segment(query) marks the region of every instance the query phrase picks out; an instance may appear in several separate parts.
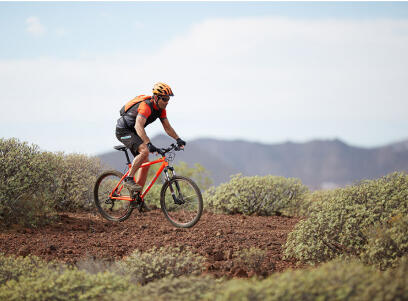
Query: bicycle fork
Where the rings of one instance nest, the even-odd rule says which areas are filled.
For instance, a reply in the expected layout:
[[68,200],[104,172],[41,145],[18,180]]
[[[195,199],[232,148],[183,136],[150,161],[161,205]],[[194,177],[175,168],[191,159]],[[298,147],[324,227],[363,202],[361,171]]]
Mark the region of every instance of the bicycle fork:
[[[179,185],[177,181],[175,181],[175,184],[178,195],[179,198],[177,198],[175,191],[174,191],[172,183],[170,181],[176,174],[173,167],[166,167],[165,170],[166,180],[169,181],[169,186],[172,197],[174,201],[174,203],[179,205],[184,204],[183,196],[182,195]],[[169,175],[168,171],[171,171],[171,178]]]

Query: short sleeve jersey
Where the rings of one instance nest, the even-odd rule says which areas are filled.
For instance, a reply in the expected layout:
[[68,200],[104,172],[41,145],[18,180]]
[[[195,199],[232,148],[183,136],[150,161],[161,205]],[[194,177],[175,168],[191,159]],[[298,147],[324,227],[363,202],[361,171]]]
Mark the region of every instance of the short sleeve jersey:
[[[143,116],[147,119],[148,119],[152,112],[151,111],[150,107],[146,102],[142,102],[139,106],[137,110],[138,114],[139,114]],[[167,118],[166,111],[164,108],[162,111],[161,109],[161,113],[159,117],[162,120],[166,118]],[[153,104],[154,108],[158,110],[156,104]]]
[[[153,104],[153,111],[147,102],[148,101],[143,101],[129,109],[124,116],[118,119],[117,126],[119,128],[128,128],[128,125],[132,129],[134,128],[137,116],[139,114],[146,118],[145,127],[156,120],[159,117],[161,121],[167,118],[166,110],[164,109],[160,110],[154,103],[148,103]],[[125,118],[126,124],[124,121]]]

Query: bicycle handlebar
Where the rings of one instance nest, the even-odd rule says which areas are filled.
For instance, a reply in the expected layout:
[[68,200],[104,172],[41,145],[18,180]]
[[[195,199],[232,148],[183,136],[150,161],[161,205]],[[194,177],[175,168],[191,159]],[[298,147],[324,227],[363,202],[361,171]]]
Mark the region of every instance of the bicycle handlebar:
[[173,144],[169,145],[171,146],[167,148],[159,148],[157,151],[157,153],[161,155],[161,156],[165,156],[165,154],[173,150],[178,151],[183,150],[184,149],[180,147],[173,143]]

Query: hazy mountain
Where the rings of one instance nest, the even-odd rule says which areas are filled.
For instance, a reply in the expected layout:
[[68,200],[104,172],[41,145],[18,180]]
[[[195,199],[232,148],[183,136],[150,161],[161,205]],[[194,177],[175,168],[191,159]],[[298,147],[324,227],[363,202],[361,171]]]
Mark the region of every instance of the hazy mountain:
[[[199,163],[209,170],[216,185],[228,181],[232,174],[241,173],[248,176],[268,174],[299,178],[307,185],[312,188],[326,188],[346,185],[362,179],[370,179],[379,177],[393,171],[401,170],[408,171],[408,140],[376,148],[361,148],[348,145],[339,140],[315,140],[305,143],[262,144],[240,140],[231,141],[212,139],[195,139],[188,142],[185,152],[177,152],[175,163],[183,161],[191,165]],[[119,170],[123,171],[125,167],[125,157],[123,152],[113,150],[99,156],[105,163]],[[169,137],[162,134],[151,139],[156,146],[164,147],[175,141]]]

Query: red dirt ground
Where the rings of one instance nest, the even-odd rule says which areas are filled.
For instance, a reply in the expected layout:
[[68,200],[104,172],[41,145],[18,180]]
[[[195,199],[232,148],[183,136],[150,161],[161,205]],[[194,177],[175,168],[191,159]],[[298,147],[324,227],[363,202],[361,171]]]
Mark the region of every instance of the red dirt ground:
[[282,259],[282,246],[285,242],[288,234],[300,219],[278,216],[265,217],[259,216],[231,215],[214,214],[209,212],[204,212],[200,221],[191,229],[181,229],[173,227],[166,219],[160,210],[153,210],[146,213],[141,214],[135,210],[129,220],[119,223],[114,223],[105,220],[100,216],[89,213],[68,213],[60,215],[60,221],[55,224],[36,229],[18,229],[3,231],[0,235],[0,252],[24,256],[30,254],[36,255],[46,260],[54,259],[68,263],[74,264],[82,258],[91,257],[117,260],[137,249],[145,251],[153,247],[172,246],[190,246],[194,252],[206,257],[206,272],[215,276],[232,276],[245,277],[249,275],[246,267],[237,266],[234,254],[241,249],[255,247],[267,250],[267,257],[263,264],[263,275],[295,267],[296,262]]

